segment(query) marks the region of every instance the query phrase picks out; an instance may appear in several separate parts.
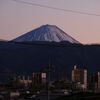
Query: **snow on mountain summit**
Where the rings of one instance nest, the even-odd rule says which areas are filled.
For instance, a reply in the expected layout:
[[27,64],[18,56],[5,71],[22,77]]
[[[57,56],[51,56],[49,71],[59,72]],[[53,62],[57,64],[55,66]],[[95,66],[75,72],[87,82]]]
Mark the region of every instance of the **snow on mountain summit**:
[[43,25],[38,28],[27,33],[18,37],[12,41],[18,42],[31,41],[47,41],[52,42],[52,41],[56,42],[67,41],[71,43],[79,43],[79,42],[67,34],[59,28],[57,26],[53,25],[50,25],[46,24],[48,25]]

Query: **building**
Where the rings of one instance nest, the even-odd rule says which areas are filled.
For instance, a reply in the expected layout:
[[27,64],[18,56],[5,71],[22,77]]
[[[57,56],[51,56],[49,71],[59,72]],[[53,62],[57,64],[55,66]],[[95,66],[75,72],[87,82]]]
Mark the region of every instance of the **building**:
[[98,73],[93,74],[91,83],[92,85],[92,90],[97,93],[100,92],[100,72],[96,72]]
[[33,73],[32,78],[32,82],[34,86],[38,86],[39,87],[41,85],[46,84],[46,80],[47,76],[46,78],[46,73],[36,72],[38,73]]
[[30,77],[28,76],[26,76],[22,75],[24,76],[19,76],[18,81],[19,79],[19,83],[24,85],[27,86],[32,83],[32,81]]
[[14,84],[21,85],[22,86],[26,86],[26,87],[32,84],[35,88],[35,86],[39,87],[41,85],[46,84],[46,73],[39,72],[35,72],[31,74],[33,75],[31,76],[25,76],[25,75],[14,77]]
[[84,90],[87,90],[87,70],[85,69],[78,69],[76,65],[75,65],[72,70],[72,80],[75,84],[76,82],[76,88]]

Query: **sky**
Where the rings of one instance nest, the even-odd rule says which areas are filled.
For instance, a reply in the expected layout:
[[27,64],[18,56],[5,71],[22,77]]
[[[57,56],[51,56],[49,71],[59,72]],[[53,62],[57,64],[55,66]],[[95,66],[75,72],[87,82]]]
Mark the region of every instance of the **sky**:
[[[57,10],[46,8],[30,5],[24,3],[20,3],[13,0],[0,0],[0,39],[9,40],[13,39],[36,28],[42,25],[48,24],[57,26],[71,36],[80,42],[86,44],[91,44],[93,43],[100,44],[100,16],[87,15],[69,12],[68,12]],[[43,5],[47,5],[47,6],[59,8],[63,9],[67,9],[77,11],[83,12],[96,14],[100,15],[100,0],[19,0],[21,1],[35,3]]]

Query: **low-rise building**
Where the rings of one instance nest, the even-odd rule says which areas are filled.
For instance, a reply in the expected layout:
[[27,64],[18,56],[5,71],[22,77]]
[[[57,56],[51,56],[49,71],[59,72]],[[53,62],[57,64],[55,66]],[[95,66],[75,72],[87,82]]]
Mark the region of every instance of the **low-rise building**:
[[100,72],[96,72],[98,73],[93,74],[91,83],[92,85],[91,86],[92,90],[96,93],[100,92]]

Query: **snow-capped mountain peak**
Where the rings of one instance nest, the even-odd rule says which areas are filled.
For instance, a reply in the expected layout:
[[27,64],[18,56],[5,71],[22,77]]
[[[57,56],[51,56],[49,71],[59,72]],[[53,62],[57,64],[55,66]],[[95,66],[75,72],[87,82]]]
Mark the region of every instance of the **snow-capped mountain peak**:
[[25,34],[20,36],[13,40],[13,41],[17,42],[32,41],[47,41],[52,42],[52,41],[56,42],[67,41],[71,43],[79,43],[79,42],[70,36],[59,28],[57,26],[53,25],[50,25],[46,24],[48,25],[43,25],[38,28],[31,31]]

